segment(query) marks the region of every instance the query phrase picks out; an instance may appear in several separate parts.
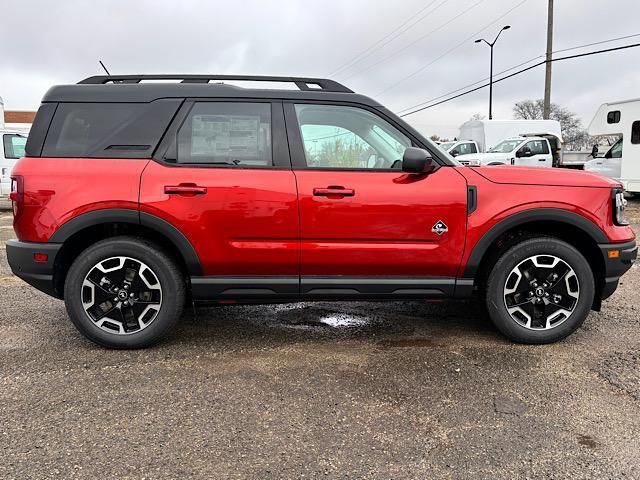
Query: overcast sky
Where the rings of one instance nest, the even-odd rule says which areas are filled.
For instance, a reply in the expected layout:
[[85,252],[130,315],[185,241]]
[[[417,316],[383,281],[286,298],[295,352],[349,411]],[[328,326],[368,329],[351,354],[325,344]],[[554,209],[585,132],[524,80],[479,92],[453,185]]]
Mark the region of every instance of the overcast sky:
[[[499,72],[545,53],[547,0],[326,0],[315,2],[291,0],[263,1],[130,0],[90,1],[4,0],[1,27],[0,93],[6,109],[35,110],[44,92],[53,84],[74,83],[85,77],[102,73],[97,60],[102,59],[113,73],[235,73],[332,77],[361,93],[368,94],[396,112],[488,77],[489,47],[472,42],[477,36],[492,39],[504,24],[512,25],[496,43],[494,72]],[[552,100],[578,113],[586,127],[601,102],[640,96],[640,48],[554,63]],[[556,0],[554,50],[640,33],[640,2],[636,0]],[[488,88],[406,118],[425,134],[455,135],[459,125],[475,113],[488,114]],[[522,99],[543,97],[544,66],[494,86],[494,118],[511,118],[513,103]],[[556,54],[564,55],[640,41],[638,37]],[[349,68],[335,71],[364,51],[368,52]]]

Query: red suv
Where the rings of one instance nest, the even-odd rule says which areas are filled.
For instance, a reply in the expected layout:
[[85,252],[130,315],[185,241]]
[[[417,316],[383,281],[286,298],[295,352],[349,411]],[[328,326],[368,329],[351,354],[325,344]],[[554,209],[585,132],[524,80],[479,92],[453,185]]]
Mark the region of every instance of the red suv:
[[[592,174],[565,170],[510,167],[465,168],[380,104],[330,80],[280,76],[94,76],[75,85],[55,86],[46,93],[26,144],[26,154],[13,170],[14,229],[19,239],[7,242],[8,260],[15,274],[42,291],[64,300],[71,320],[82,333],[98,344],[118,348],[138,348],[158,341],[178,319],[186,301],[253,302],[260,303],[319,300],[456,299],[481,296],[496,327],[514,342],[545,343],[565,338],[616,289],[620,276],[629,269],[637,254],[635,235],[624,219],[624,200],[619,183]],[[220,80],[283,82],[298,89],[257,89],[226,85]]]

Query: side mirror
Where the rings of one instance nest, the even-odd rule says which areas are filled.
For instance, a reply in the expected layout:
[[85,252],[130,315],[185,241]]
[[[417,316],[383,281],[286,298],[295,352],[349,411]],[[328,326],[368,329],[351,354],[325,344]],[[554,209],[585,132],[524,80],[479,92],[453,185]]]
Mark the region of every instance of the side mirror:
[[409,147],[405,149],[402,162],[402,171],[408,173],[416,174],[432,172],[434,168],[432,156],[426,150],[413,147]]
[[517,151],[516,153],[516,157],[527,157],[532,156],[532,153],[529,147],[528,146],[524,146],[524,147]]
[[454,149],[450,152],[450,154],[453,158],[454,157],[458,156],[460,154],[458,150]]
[[597,144],[594,144],[591,151],[591,156],[594,158],[596,158],[599,149]]

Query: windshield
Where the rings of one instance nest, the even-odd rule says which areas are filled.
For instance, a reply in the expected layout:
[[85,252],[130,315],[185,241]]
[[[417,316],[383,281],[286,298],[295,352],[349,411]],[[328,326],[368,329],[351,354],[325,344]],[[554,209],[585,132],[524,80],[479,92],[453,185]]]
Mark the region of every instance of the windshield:
[[447,151],[457,142],[445,142],[440,144],[440,148],[446,151]]
[[509,153],[516,149],[518,145],[523,141],[521,140],[504,140],[494,147],[488,151],[491,153]]

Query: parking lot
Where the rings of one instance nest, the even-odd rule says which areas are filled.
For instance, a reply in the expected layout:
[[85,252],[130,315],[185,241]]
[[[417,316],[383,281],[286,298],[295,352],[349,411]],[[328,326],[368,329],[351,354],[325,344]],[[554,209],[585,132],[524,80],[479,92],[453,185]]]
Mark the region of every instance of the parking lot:
[[[0,263],[0,478],[489,478],[640,478],[640,270],[635,265],[600,313],[592,312],[583,328],[562,343],[545,346],[514,345],[499,336],[474,303],[428,304],[422,302],[314,304],[309,303],[269,306],[226,306],[188,309],[170,340],[145,351],[107,351],[84,340],[67,319],[63,302],[50,298],[11,276],[2,247]],[[0,236],[2,243],[13,236],[10,211],[1,211]],[[640,202],[631,200],[629,212],[636,232],[640,226]]]

